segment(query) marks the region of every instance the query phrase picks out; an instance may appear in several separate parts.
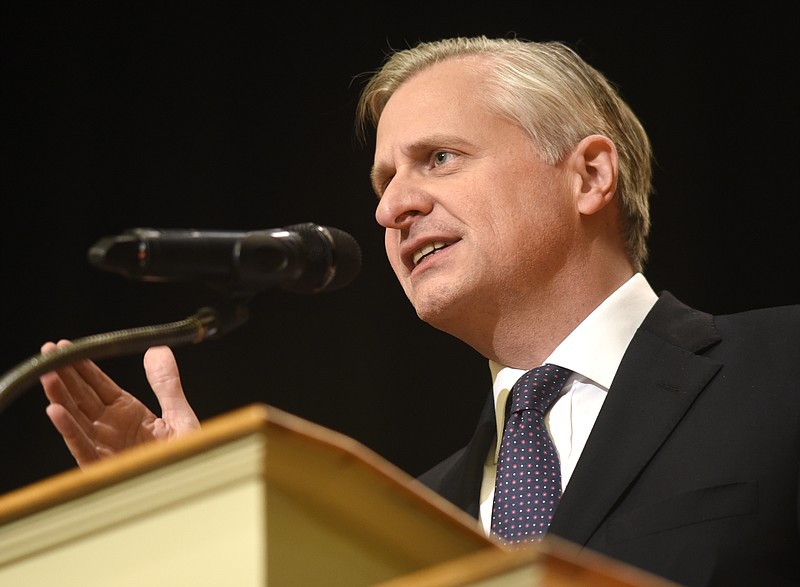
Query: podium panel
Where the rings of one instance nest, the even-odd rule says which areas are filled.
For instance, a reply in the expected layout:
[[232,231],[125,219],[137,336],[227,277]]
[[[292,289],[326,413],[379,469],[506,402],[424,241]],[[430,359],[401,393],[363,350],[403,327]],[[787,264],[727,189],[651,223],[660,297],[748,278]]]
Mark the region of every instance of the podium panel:
[[478,529],[476,522],[352,439],[268,406],[255,405],[206,422],[200,431],[172,441],[141,446],[81,470],[77,469],[0,497],[0,585],[140,585],[148,583],[197,586],[338,585],[346,586],[371,585],[483,549],[501,550]]

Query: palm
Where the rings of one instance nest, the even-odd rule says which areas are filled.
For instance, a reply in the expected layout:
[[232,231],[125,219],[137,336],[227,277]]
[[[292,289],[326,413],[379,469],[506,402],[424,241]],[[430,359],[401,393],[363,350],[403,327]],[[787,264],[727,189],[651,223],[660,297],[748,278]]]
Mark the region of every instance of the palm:
[[155,414],[141,402],[127,392],[123,392],[111,405],[105,406],[87,425],[91,430],[89,436],[93,438],[98,458],[108,456],[122,451],[133,446],[155,440],[169,438],[171,431],[170,426]]

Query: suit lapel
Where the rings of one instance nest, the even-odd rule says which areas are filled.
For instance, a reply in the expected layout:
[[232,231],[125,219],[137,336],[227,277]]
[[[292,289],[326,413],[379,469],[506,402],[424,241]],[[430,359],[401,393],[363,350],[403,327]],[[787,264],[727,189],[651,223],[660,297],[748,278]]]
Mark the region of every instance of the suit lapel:
[[554,517],[550,532],[578,544],[585,544],[666,439],[719,368],[719,364],[696,353],[719,340],[710,315],[698,312],[680,303],[668,293],[664,293],[649,314],[633,339],[623,359],[579,461]]
[[419,480],[469,514],[476,518],[479,514],[480,500],[480,491],[483,474],[484,464],[496,434],[493,394],[489,393],[481,414],[474,434],[468,445],[430,471],[420,476]]

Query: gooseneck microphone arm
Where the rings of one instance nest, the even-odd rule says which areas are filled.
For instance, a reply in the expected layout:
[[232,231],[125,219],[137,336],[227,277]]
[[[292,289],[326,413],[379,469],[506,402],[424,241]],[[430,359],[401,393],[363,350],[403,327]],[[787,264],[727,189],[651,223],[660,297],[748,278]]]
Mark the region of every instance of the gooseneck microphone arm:
[[5,373],[0,379],[0,412],[18,396],[36,383],[41,375],[84,359],[98,359],[128,355],[143,352],[152,346],[164,345],[175,346],[198,343],[227,333],[247,321],[250,312],[243,302],[231,302],[220,309],[205,307],[183,320],[163,324],[133,328],[92,335],[73,341],[69,346],[61,347],[50,353],[35,355]]

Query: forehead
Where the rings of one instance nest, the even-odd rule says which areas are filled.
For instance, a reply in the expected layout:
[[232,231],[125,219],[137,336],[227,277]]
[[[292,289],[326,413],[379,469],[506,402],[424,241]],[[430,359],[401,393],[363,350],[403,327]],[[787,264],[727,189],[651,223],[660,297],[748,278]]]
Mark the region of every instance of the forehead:
[[387,102],[377,126],[377,140],[379,144],[387,139],[412,134],[416,131],[435,134],[451,132],[450,127],[464,124],[465,118],[490,114],[481,98],[485,84],[485,76],[479,59],[473,57],[452,59],[434,65],[416,74],[401,84]]

